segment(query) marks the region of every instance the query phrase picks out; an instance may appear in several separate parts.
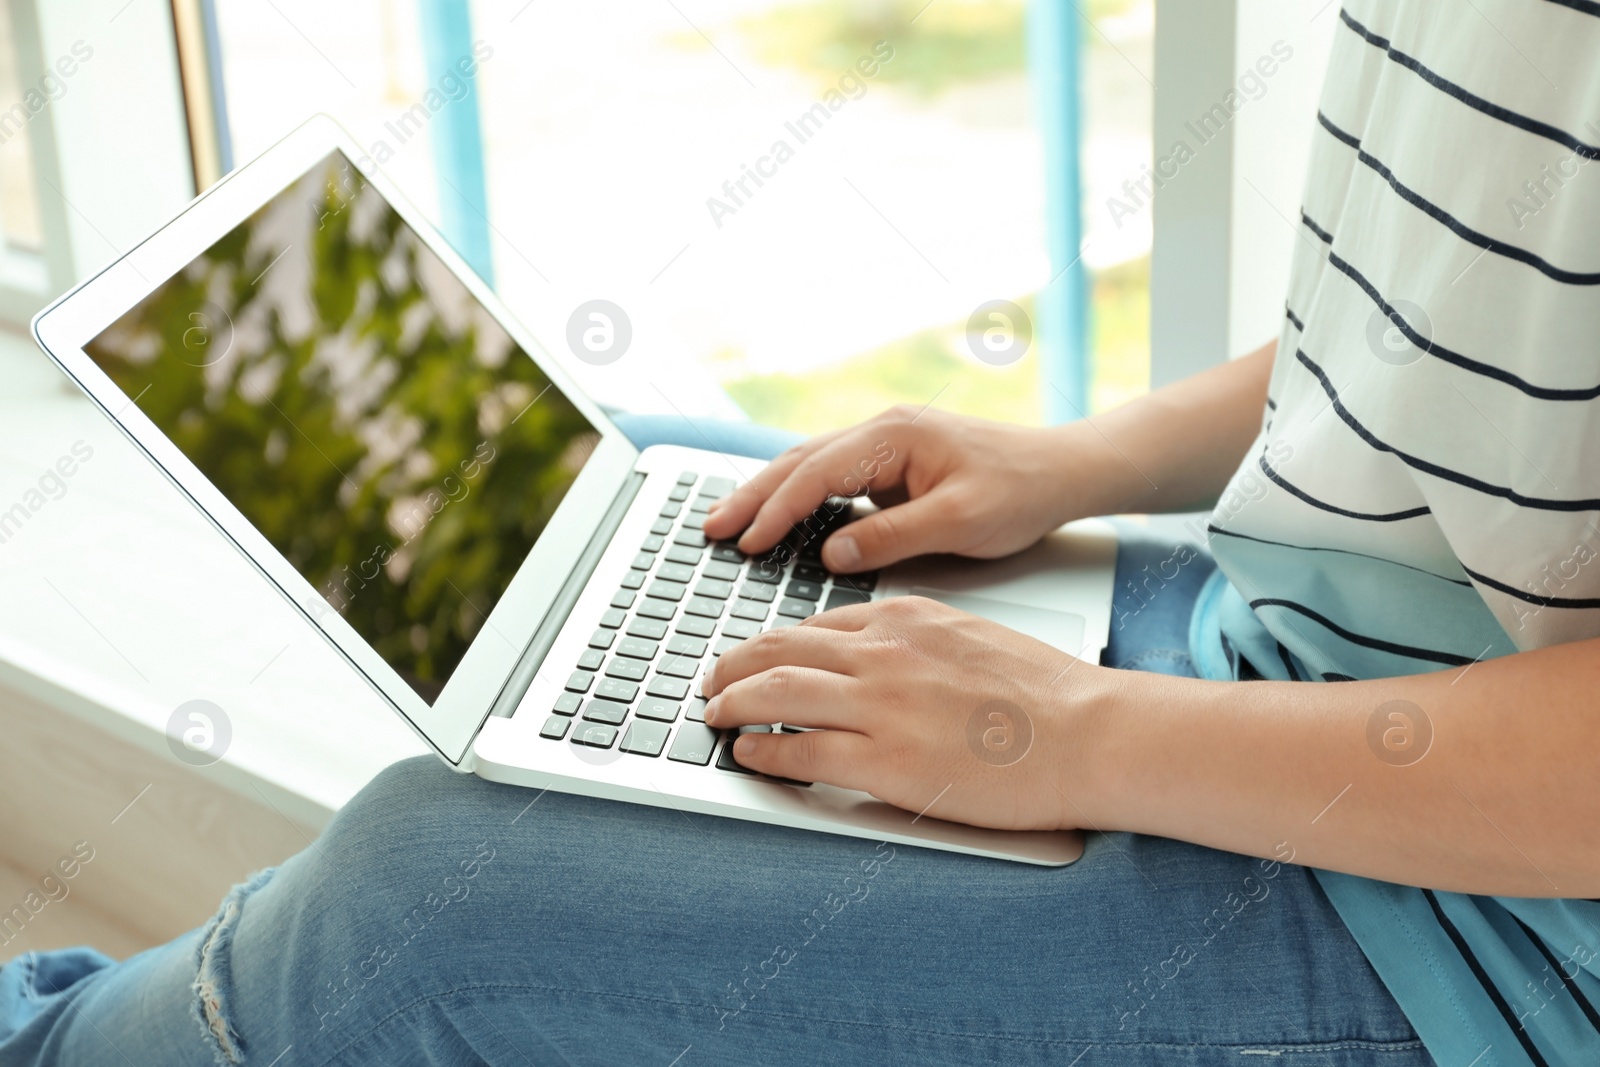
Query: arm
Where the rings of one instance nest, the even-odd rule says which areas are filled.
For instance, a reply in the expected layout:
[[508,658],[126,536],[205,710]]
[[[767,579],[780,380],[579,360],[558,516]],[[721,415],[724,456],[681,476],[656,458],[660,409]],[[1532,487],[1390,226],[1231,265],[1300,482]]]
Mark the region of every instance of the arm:
[[1080,462],[1105,472],[1072,495],[1076,517],[1121,513],[1154,513],[1195,510],[1213,505],[1259,432],[1277,345],[1275,340],[1252,353],[1164,387],[1101,416],[1067,424],[1056,431],[1073,443],[1069,450]]
[[1056,427],[1023,428],[914,407],[899,407],[857,426],[815,438],[781,455],[755,478],[713,507],[703,527],[710,538],[739,538],[739,548],[754,555],[771,548],[832,495],[856,496],[865,488],[884,509],[831,536],[823,548],[823,561],[837,573],[872,570],[915,555],[940,551],[990,559],[1021,550],[1061,524],[1083,517],[1120,512],[1182,510],[1204,505],[1219,495],[1259,429],[1276,343],[1159,390],[1107,414]]
[[[708,681],[707,723],[721,728],[778,721],[817,729],[793,736],[747,735],[735,745],[739,762],[768,774],[862,790],[912,812],[997,828],[1130,830],[1405,884],[1470,893],[1591,899],[1600,895],[1600,727],[1589,706],[1600,683],[1600,641],[1584,641],[1426,675],[1350,683],[1212,682],[1105,668],[1080,661],[1005,628],[925,599],[907,597],[824,612],[790,628],[765,633],[724,653]],[[1408,766],[1380,758],[1386,746],[1370,734],[1375,714],[1379,728],[1432,734],[1431,744]],[[1390,701],[1409,701],[1405,716],[1388,718]]]
[[[1374,681],[1315,685],[1267,682],[1234,684],[1099,671],[1062,695],[1058,723],[1075,742],[1065,747],[1059,783],[1063,824],[1158,834],[1267,858],[1284,842],[1299,863],[1411,885],[1481,894],[1591,898],[1600,896],[1600,727],[1590,707],[1600,679],[1600,640],[1566,644],[1437,673]],[[1402,766],[1380,759],[1368,736],[1375,713],[1383,728],[1410,730],[1414,744],[1432,730],[1431,744],[1416,762]],[[1380,705],[1405,700],[1419,710],[1388,720]]]

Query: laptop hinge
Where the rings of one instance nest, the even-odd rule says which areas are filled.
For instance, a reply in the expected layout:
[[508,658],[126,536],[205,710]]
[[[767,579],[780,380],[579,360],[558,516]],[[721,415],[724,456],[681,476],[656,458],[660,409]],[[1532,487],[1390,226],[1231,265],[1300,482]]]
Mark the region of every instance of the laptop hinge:
[[628,510],[646,479],[646,474],[634,470],[628,476],[547,612],[492,707],[490,715],[510,718],[535,677],[538,670],[561,630]]

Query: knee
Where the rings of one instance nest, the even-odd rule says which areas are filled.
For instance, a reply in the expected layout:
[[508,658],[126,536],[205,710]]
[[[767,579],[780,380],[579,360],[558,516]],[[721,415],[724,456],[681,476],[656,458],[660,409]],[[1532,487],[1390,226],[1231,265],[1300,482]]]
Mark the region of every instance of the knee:
[[495,929],[490,900],[505,887],[508,863],[505,827],[532,794],[452,771],[435,758],[403,760],[381,772],[340,811],[318,839],[255,886],[237,910],[256,991],[271,990],[314,1033],[394,1008],[468,973],[465,962],[479,956]]
[[372,866],[388,868],[420,854],[435,854],[450,841],[460,841],[470,836],[474,828],[488,824],[499,809],[511,803],[510,789],[473,776],[456,773],[436,758],[425,756],[399,761],[380,772],[337,813],[314,846],[324,859],[336,857],[339,866],[356,873]]

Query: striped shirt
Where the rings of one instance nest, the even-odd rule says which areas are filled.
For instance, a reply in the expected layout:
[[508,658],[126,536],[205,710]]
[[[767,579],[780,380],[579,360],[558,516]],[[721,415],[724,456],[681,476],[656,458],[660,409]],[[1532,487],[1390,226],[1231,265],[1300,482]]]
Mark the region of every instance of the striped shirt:
[[[1483,659],[1600,635],[1600,398],[1600,3],[1595,0],[1347,0],[1320,109],[1285,317],[1260,435],[1209,519],[1210,545],[1221,567],[1196,613],[1196,656],[1208,675],[1328,681],[1398,676],[1466,666]],[[1446,1065],[1600,1063],[1600,902],[1479,897],[1421,890],[1322,872],[1320,882],[1436,1059]]]

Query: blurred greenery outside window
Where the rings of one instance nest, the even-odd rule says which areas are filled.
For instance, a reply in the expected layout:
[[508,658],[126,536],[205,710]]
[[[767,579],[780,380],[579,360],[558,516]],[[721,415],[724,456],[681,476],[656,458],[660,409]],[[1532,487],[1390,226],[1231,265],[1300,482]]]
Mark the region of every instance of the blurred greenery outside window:
[[[520,247],[504,264],[520,271],[527,256],[561,258],[561,213],[605,217],[615,203],[538,175],[546,145],[556,158],[583,158],[582,130],[618,128],[618,137],[638,136],[627,109],[652,117],[650,102],[701,111],[691,136],[747,116],[743,85],[725,65],[731,55],[762,85],[761,99],[794,89],[800,109],[772,112],[778,122],[813,102],[879,40],[893,40],[894,60],[880,66],[866,102],[849,107],[849,120],[870,146],[860,164],[884,217],[900,221],[914,209],[892,198],[905,192],[938,196],[949,205],[942,234],[926,216],[912,230],[918,242],[946,240],[939,263],[990,298],[1014,299],[1036,320],[1034,295],[1054,270],[1046,261],[1043,174],[1027,64],[1027,0],[739,0],[621,13],[535,7],[512,23],[499,4],[479,0],[472,5],[473,33],[495,44],[481,103],[491,212],[502,238]],[[1038,345],[1008,367],[984,365],[968,350],[967,321],[978,301],[965,296],[907,298],[907,291],[940,285],[933,272],[883,277],[881,301],[895,306],[872,329],[868,311],[838,299],[781,286],[762,294],[765,317],[811,316],[806,344],[772,344],[782,325],[727,323],[725,285],[761,286],[782,257],[799,257],[801,270],[823,277],[851,238],[788,231],[740,263],[716,262],[706,281],[675,293],[697,333],[684,338],[691,354],[754,421],[808,433],[837,428],[901,402],[939,407],[1007,421],[1038,424],[1045,410]],[[1090,404],[1098,412],[1145,392],[1149,378],[1149,210],[1128,219],[1111,217],[1105,204],[1150,161],[1153,0],[1059,0],[1080,14],[1084,261],[1090,276]],[[245,0],[217,0],[236,156],[245,160],[303,118],[304,101],[286,99],[260,66],[265,57],[307,56],[307,36],[335,57],[352,99],[324,105],[361,137],[365,117],[374,136],[391,137],[375,119],[405,109],[423,91],[415,0],[357,0],[334,20],[310,23],[293,4],[274,14]],[[620,60],[588,83],[589,68],[560,68],[552,51],[603,28]],[[689,238],[672,222],[637,239],[663,262]],[[878,221],[860,202],[862,238],[911,256]],[[735,254],[707,240],[672,270]],[[749,146],[730,134],[697,142],[733,154]],[[706,224],[699,177],[692,177],[689,208]],[[516,312],[520,295],[497,270],[497,281]],[[547,197],[548,207],[516,202],[518,196]],[[423,154],[410,152],[396,166],[413,167]],[[547,345],[562,340],[536,329]]]
[[[791,65],[815,73],[821,86],[893,29],[898,41],[894,63],[884,64],[879,78],[929,109],[938,109],[962,88],[1026,82],[1025,3],[1015,0],[981,0],[971,3],[823,0],[779,6],[741,25],[770,66]],[[723,376],[724,387],[755,421],[813,434],[866,418],[898,402],[925,403],[927,381],[951,381],[938,406],[986,418],[1036,424],[1044,419],[1038,347],[1003,369],[981,364],[968,352],[964,313],[895,341],[811,372]],[[1095,182],[1094,169],[1137,179],[1140,161],[1137,147],[1129,159],[1099,159],[1094,151],[1097,137],[1121,146],[1144,139],[1143,158],[1149,159],[1150,87],[1129,83],[1142,75],[1116,39],[1127,36],[1148,54],[1153,26],[1153,0],[1090,0],[1079,9],[1094,25],[1084,28],[1081,75],[1084,184],[1086,246],[1094,244],[1096,222],[1118,230],[1117,220],[1093,217],[1101,184],[1115,193],[1121,178]],[[1149,382],[1149,240],[1135,254],[1111,263],[1090,255],[1090,396],[1094,411],[1103,411],[1145,392]],[[1032,293],[1016,298],[1037,323]],[[908,31],[903,29],[906,13],[922,11]],[[1008,99],[1026,101],[1026,91],[1015,91]]]

